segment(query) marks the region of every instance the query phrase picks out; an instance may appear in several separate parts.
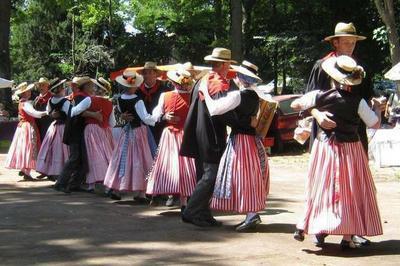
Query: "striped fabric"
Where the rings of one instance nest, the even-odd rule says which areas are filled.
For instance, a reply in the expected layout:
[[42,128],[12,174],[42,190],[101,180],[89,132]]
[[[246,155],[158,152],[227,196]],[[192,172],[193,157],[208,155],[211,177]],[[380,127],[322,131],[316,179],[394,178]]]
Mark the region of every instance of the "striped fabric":
[[40,141],[37,127],[34,123],[26,122],[21,121],[18,126],[16,130],[10,147],[6,158],[5,167],[11,169],[36,169],[36,161],[38,149],[40,146]]
[[[222,157],[217,177],[216,184],[224,184],[221,180],[225,179],[228,173],[221,170],[226,160],[232,160],[231,177],[231,196],[228,198],[221,198],[214,195],[211,201],[211,208],[216,210],[227,211],[231,211],[240,213],[257,212],[264,209],[266,205],[267,189],[269,186],[269,170],[267,162],[266,152],[259,152],[257,142],[259,139],[254,136],[241,134],[233,135],[234,139],[230,139],[227,147]],[[265,163],[265,167],[263,171],[261,163],[263,160]],[[216,186],[214,191],[221,190]]]
[[168,128],[165,128],[162,134],[160,141],[158,153],[152,169],[149,175],[147,189],[147,194],[154,195],[167,195],[178,194],[183,197],[187,197],[191,195],[194,189],[196,182],[196,172],[193,158],[184,157],[179,155],[179,149],[182,142],[183,134],[183,130],[177,131],[173,131]]
[[63,143],[64,124],[56,124],[58,121],[54,121],[50,126],[46,134],[38,154],[36,166],[36,171],[49,176],[56,176],[60,174],[63,168],[65,163],[68,159],[69,155],[69,147]]
[[88,172],[86,176],[86,184],[92,184],[100,182],[103,183],[108,166],[111,160],[111,156],[113,151],[114,146],[114,142],[111,129],[109,128],[103,128],[96,124],[89,124],[85,126],[84,134],[84,138],[86,147],[88,162]]
[[[152,166],[153,161],[147,137],[147,126],[141,126],[134,129],[129,129],[130,133],[123,131],[114,149],[111,157],[111,161],[107,170],[104,185],[109,188],[119,191],[145,191],[147,184],[145,179]],[[124,176],[119,176],[122,157],[122,153],[121,151],[125,141],[127,134],[129,134],[127,138],[126,159],[123,164],[124,170]]]
[[332,141],[323,142],[315,139],[310,159],[309,171],[306,189],[306,198],[305,211],[301,220],[297,225],[297,229],[302,229],[309,234],[313,234],[326,233],[332,235],[348,235],[352,234],[364,236],[382,235],[382,226],[376,198],[376,191],[372,176],[368,164],[368,160],[362,146],[361,142],[339,143]]

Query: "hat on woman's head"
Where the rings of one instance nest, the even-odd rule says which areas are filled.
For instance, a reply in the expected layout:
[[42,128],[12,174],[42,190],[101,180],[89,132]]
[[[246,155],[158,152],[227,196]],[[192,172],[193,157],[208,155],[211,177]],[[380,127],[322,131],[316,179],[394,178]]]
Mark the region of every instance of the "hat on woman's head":
[[322,64],[323,69],[329,76],[340,84],[352,86],[361,84],[362,81],[365,76],[365,72],[363,67],[359,66],[356,61],[352,58],[348,56],[343,55],[338,57],[331,57],[325,60]]
[[258,67],[254,64],[248,61],[244,60],[240,66],[236,66],[234,65],[230,66],[237,72],[238,77],[244,80],[249,83],[258,83],[262,81],[262,79],[257,75],[258,73]]
[[192,82],[192,76],[190,72],[182,68],[178,68],[177,70],[171,70],[167,72],[167,77],[172,81],[180,85],[184,85],[189,84]]
[[126,69],[123,73],[122,75],[116,77],[116,80],[117,82],[125,87],[139,87],[143,82],[143,76],[139,74],[135,71],[134,70]]
[[49,90],[53,93],[58,93],[59,90],[57,89],[60,88],[62,86],[66,83],[67,79],[64,79],[60,81],[56,84],[52,86]]
[[35,84],[33,83],[28,85],[28,83],[26,82],[24,82],[20,84],[16,87],[15,95],[20,95],[25,92],[32,90],[35,86]]
[[45,77],[41,77],[38,82],[35,83],[39,85],[40,84],[46,84],[50,85],[50,81]]

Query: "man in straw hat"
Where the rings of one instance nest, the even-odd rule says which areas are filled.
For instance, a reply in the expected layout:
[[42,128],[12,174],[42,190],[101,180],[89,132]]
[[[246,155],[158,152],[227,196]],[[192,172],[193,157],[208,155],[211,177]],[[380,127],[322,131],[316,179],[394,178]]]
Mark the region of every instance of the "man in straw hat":
[[[138,90],[137,95],[142,98],[148,111],[148,112],[152,112],[158,103],[161,93],[172,90],[167,86],[167,83],[157,78],[161,76],[162,72],[157,66],[156,62],[147,61],[143,67],[143,69],[137,72],[142,75],[144,80]],[[162,132],[165,126],[165,122],[161,122],[150,128],[151,130],[157,145],[158,145],[161,137]]]
[[205,86],[210,96],[214,99],[219,99],[227,96],[228,92],[234,88],[238,87],[231,83],[226,78],[232,62],[235,63],[231,58],[231,51],[224,48],[215,48],[211,54],[203,58],[212,65],[212,70],[197,83],[192,94],[192,100],[187,119],[185,123],[183,140],[180,151],[181,155],[195,158],[197,177],[199,179],[194,191],[182,216],[183,221],[199,226],[217,226],[222,224],[212,217],[209,205],[214,188],[219,163],[226,146],[226,127],[229,117],[227,117],[229,112],[214,116],[210,115],[204,96],[199,90],[201,86]]
[[[365,36],[358,35],[355,27],[353,23],[348,23],[340,22],[336,25],[334,34],[324,38],[324,41],[329,42],[334,50],[321,59],[316,62],[311,72],[307,86],[307,92],[315,90],[325,91],[330,89],[332,78],[323,70],[322,65],[324,61],[330,58],[344,55],[352,57],[357,43],[359,41],[366,40]],[[313,124],[310,140],[310,151],[311,149],[319,126],[325,129],[333,129],[338,125],[331,119],[332,115],[328,112],[321,112],[314,108],[310,111],[315,120]],[[351,89],[353,93],[360,96],[368,102],[369,102],[374,95],[373,94],[371,79],[367,75],[362,84],[351,86]],[[364,149],[367,154],[368,152],[368,141],[365,123],[359,123],[358,133]],[[368,240],[359,237],[355,237],[354,241],[362,243],[369,244]],[[383,101],[381,108],[384,108],[385,104]],[[318,238],[314,242],[319,243]]]
[[[49,90],[50,86],[50,81],[46,78],[45,77],[41,77],[38,82],[35,83],[36,87],[39,92],[39,95],[34,99],[33,104],[34,108],[39,111],[45,111],[49,100],[51,98],[52,94]],[[49,127],[53,120],[50,116],[46,116],[39,119],[35,119],[38,126],[41,140],[43,142],[46,133]],[[43,177],[45,176],[41,176],[39,177]]]

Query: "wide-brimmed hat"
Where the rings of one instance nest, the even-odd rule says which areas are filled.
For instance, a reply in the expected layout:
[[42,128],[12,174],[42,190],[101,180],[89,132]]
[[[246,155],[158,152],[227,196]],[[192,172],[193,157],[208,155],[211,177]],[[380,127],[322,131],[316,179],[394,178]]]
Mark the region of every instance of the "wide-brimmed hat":
[[137,70],[137,73],[142,74],[144,70],[152,70],[156,71],[157,74],[160,75],[162,74],[162,70],[157,67],[157,63],[152,61],[147,61],[141,69]]
[[361,36],[357,34],[356,29],[353,23],[348,23],[340,22],[336,25],[334,35],[329,36],[323,39],[326,41],[330,41],[335,38],[340,37],[354,37],[358,40],[357,41],[365,40],[366,38],[365,36]]
[[247,81],[249,81],[249,83],[258,83],[262,81],[262,80],[258,75],[258,67],[254,64],[248,61],[244,60],[240,66],[232,65],[231,67],[238,73],[240,73],[246,77]]
[[361,84],[362,81],[365,75],[364,69],[360,66],[356,64],[358,63],[352,58],[348,56],[343,55],[338,57],[331,57],[327,59],[322,63],[322,67],[325,72],[332,78],[340,84],[352,86]]
[[50,81],[45,77],[41,77],[38,82],[36,82],[37,85],[42,84],[49,84],[50,86]]
[[17,95],[19,95],[25,92],[32,90],[35,86],[35,84],[33,83],[28,85],[28,83],[26,82],[24,82],[20,84],[16,87],[16,89],[14,93]]
[[110,92],[111,90],[111,84],[106,80],[102,77],[101,77],[96,80],[97,79],[92,79],[92,82],[98,86],[98,87],[102,89],[106,92]]
[[52,93],[56,93],[56,91],[59,87],[64,85],[66,83],[67,79],[64,79],[58,82],[58,83],[54,85],[49,89]]
[[92,82],[92,79],[90,77],[86,76],[78,76],[73,78],[71,83],[74,83],[79,88],[80,88],[84,85],[90,82]]
[[122,75],[116,77],[116,81],[120,84],[126,87],[139,87],[143,82],[143,76],[139,74],[136,71],[128,69],[124,71]]
[[172,81],[178,84],[183,85],[188,84],[192,82],[192,76],[190,72],[186,70],[182,68],[175,70],[171,70],[167,72],[167,77]]
[[228,62],[236,64],[238,62],[234,60],[232,60],[231,55],[231,50],[224,48],[214,48],[211,55],[208,55],[204,57],[205,62],[206,61],[213,62]]
[[396,81],[400,80],[400,63],[398,63],[390,69],[384,76],[387,79]]

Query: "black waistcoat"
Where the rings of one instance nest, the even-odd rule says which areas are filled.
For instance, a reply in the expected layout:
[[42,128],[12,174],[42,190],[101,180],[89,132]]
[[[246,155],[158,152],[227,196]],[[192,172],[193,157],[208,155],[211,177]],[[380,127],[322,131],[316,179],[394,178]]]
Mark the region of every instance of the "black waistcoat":
[[67,100],[68,99],[64,98],[61,100],[56,104],[52,103],[50,99],[49,102],[49,104],[51,108],[52,111],[50,112],[57,112],[59,113],[59,117],[54,120],[56,120],[56,124],[65,124],[65,122],[67,118],[67,114],[62,111],[62,108],[64,104]]
[[259,98],[256,92],[252,90],[244,90],[240,92],[241,97],[241,101],[238,107],[235,108],[233,112],[233,119],[231,127],[232,127],[232,134],[238,134],[255,135],[256,133],[255,129],[251,125],[251,117],[256,115],[258,111],[259,107]]
[[[85,120],[81,115],[75,116],[71,118],[70,113],[72,108],[72,104],[70,107],[68,116],[65,123],[65,127],[64,131],[63,142],[68,145],[73,144],[80,144],[84,136]],[[73,99],[74,106],[78,105],[84,99],[88,96],[78,95]]]
[[319,93],[316,99],[316,108],[320,111],[327,111],[333,114],[332,120],[336,122],[337,126],[331,130],[319,129],[318,138],[321,140],[325,140],[333,135],[338,142],[354,142],[359,140],[358,129],[360,122],[360,118],[358,114],[358,109],[361,99],[361,97],[350,92],[338,89],[332,89],[328,91]]
[[132,128],[136,128],[141,126],[142,124],[142,122],[139,116],[136,111],[135,107],[136,103],[141,99],[138,97],[131,99],[122,99],[120,96],[118,99],[119,110],[120,108],[121,113],[123,113],[127,112],[133,116],[133,120],[130,122],[129,123]]

